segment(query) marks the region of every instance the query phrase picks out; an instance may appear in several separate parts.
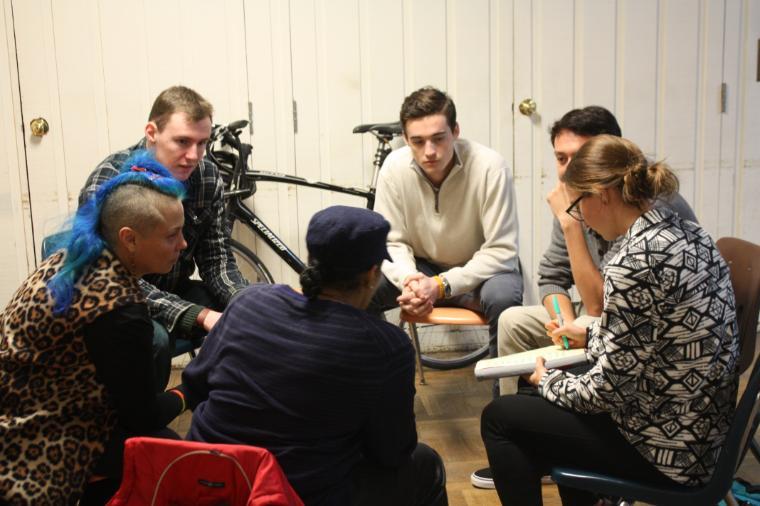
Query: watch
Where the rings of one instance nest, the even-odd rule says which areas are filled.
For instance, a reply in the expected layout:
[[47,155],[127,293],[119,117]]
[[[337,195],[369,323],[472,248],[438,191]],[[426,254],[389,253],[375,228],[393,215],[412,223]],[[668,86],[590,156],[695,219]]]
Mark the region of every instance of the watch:
[[439,275],[439,279],[440,278],[444,288],[444,298],[447,299],[451,297],[451,286],[445,276],[441,275]]

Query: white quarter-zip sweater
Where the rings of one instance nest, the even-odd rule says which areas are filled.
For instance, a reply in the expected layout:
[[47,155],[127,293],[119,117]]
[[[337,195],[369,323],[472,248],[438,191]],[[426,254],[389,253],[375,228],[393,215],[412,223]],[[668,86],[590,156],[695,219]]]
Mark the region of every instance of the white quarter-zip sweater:
[[414,257],[423,258],[446,269],[443,273],[451,286],[452,296],[472,291],[485,281],[498,273],[516,270],[518,263],[518,224],[514,191],[510,171],[505,161],[496,151],[471,141],[459,138],[455,143],[455,165],[438,189],[430,182],[414,159],[408,146],[396,150],[388,156],[379,175],[375,210],[383,215],[391,224],[387,247],[394,262],[383,262],[382,270],[386,277],[401,290],[403,281],[408,275],[417,272]]

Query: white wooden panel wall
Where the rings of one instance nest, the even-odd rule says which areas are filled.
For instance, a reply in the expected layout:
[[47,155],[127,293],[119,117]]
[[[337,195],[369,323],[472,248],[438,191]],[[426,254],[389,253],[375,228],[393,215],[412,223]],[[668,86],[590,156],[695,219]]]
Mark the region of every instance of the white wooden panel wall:
[[4,305],[14,292],[34,262],[31,245],[31,220],[28,191],[26,185],[26,168],[21,131],[22,127],[20,110],[18,106],[18,92],[11,4],[5,1],[0,4],[0,233],[2,237],[0,244],[0,305]]
[[[511,108],[512,70],[511,3],[494,0],[405,1],[397,0],[380,3],[367,0],[290,0],[290,25],[276,22],[269,24],[275,46],[261,48],[273,55],[284,52],[275,45],[284,41],[280,31],[289,31],[292,74],[292,98],[297,104],[298,128],[294,143],[295,162],[294,171],[297,175],[345,185],[367,186],[372,176],[372,155],[376,146],[373,137],[351,135],[352,128],[359,123],[395,121],[404,96],[425,84],[447,89],[456,101],[463,136],[494,147],[511,161],[512,155],[512,121]],[[280,219],[278,232],[289,245],[298,245],[299,255],[306,256],[303,241],[309,218],[318,210],[333,203],[364,205],[360,199],[300,188],[283,196],[274,205],[296,221]],[[247,12],[270,12],[277,9],[271,2],[252,0],[246,3]],[[282,274],[277,279],[293,282],[295,277],[277,262],[274,270]],[[285,164],[276,170],[287,172],[292,168]],[[287,89],[274,91],[287,96]],[[254,154],[254,165],[261,165]],[[254,103],[254,116],[259,116]]]
[[218,2],[212,10],[202,1],[165,0],[158,2],[98,2],[94,0],[36,1],[13,3],[24,123],[37,116],[46,117],[50,125],[50,133],[40,140],[27,134],[28,173],[36,250],[42,237],[59,225],[62,217],[75,209],[79,191],[90,171],[108,154],[133,144],[141,138],[151,104],[158,92],[171,85],[181,83],[194,88],[214,104],[216,111],[215,120],[226,122],[247,114],[247,71],[242,0]]
[[[759,79],[760,51],[760,1],[754,0],[737,1],[730,2],[728,13],[741,27],[736,41],[726,45],[726,69],[737,82],[736,91],[737,99],[730,102],[739,107],[735,112],[738,131],[734,140],[736,145],[726,147],[726,151],[733,155],[733,160],[727,162],[726,166],[730,168],[733,162],[740,172],[736,180],[739,191],[735,208],[737,213],[736,233],[741,237],[760,244],[760,170],[760,85]],[[739,61],[734,58],[738,53]]]
[[[548,244],[552,216],[542,198],[557,181],[547,129],[569,109],[594,104],[605,106],[617,116],[625,136],[638,143],[650,157],[666,160],[676,171],[681,181],[681,193],[691,204],[701,222],[713,236],[734,235],[757,240],[760,228],[743,226],[745,215],[758,214],[754,203],[740,202],[748,186],[739,182],[750,179],[760,189],[752,163],[741,165],[737,159],[742,150],[741,139],[748,139],[743,115],[748,115],[749,104],[760,104],[751,94],[758,87],[749,83],[748,72],[754,80],[757,42],[747,43],[757,22],[758,1],[727,0],[723,2],[678,0],[663,2],[655,0],[609,2],[602,0],[536,0],[515,5],[515,19],[530,20],[524,24],[515,22],[515,101],[531,95],[538,104],[538,113],[529,119],[515,115],[515,167],[520,195],[521,255],[534,283],[536,263]],[[720,113],[720,83],[728,83],[728,109]]]
[[[355,0],[294,0],[290,2],[292,21],[291,39],[293,79],[293,98],[298,106],[298,130],[295,136],[296,175],[312,179],[316,179],[342,185],[361,186],[366,183],[362,168],[362,138],[351,133],[361,116],[362,104],[362,70],[360,27],[360,3]],[[307,224],[313,213],[330,204],[362,205],[362,200],[301,188],[294,193],[295,201],[292,208],[297,210],[294,232],[297,239],[289,244],[298,246],[299,256],[306,258],[304,239]]]
[[[275,0],[246,0],[244,4],[245,16],[249,99],[252,107],[253,151],[251,163],[254,168],[293,174],[295,169],[292,97],[292,83],[290,39],[290,16],[288,3]],[[295,219],[293,194],[294,190],[283,185],[259,184],[255,197],[249,203],[260,218],[266,223],[289,245],[297,242],[297,227],[290,225]],[[257,252],[277,281],[285,281],[289,268],[269,249],[262,246],[249,231],[236,229],[234,233],[239,240],[256,247]]]

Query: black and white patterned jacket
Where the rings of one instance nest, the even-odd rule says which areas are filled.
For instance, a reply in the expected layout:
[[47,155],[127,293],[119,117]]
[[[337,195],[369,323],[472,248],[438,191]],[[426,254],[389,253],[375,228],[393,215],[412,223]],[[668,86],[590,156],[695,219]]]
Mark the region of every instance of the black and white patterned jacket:
[[737,364],[739,348],[734,299],[729,270],[709,235],[697,224],[681,219],[668,209],[652,209],[636,220],[624,238],[618,253],[604,268],[604,307],[601,320],[589,328],[588,352],[595,361],[591,370],[579,377],[556,369],[545,374],[539,386],[542,396],[557,404],[584,413],[608,412],[628,441],[663,473],[674,481],[688,485],[702,484],[709,479],[733,416],[737,387]]
[[[146,296],[151,316],[172,331],[182,314],[195,305],[174,294],[180,282],[189,278],[195,270],[196,264],[201,279],[219,301],[226,304],[232,296],[248,284],[240,272],[230,251],[227,239],[228,235],[224,219],[223,182],[214,163],[205,157],[185,183],[187,195],[183,202],[185,221],[183,232],[188,247],[181,253],[178,261],[169,273],[147,275],[140,282]],[[111,155],[101,162],[89,176],[79,196],[79,206],[88,199],[101,184],[118,174],[127,158],[137,150],[146,148],[146,141],[144,137],[139,143]]]

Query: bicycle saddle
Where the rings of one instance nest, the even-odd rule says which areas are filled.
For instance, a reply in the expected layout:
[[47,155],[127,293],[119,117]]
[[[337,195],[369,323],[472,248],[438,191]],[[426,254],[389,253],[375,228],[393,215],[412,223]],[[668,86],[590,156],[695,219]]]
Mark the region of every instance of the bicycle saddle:
[[375,123],[358,125],[353,129],[353,133],[364,133],[372,131],[382,135],[398,135],[402,133],[401,123],[397,121],[398,122],[384,123]]

